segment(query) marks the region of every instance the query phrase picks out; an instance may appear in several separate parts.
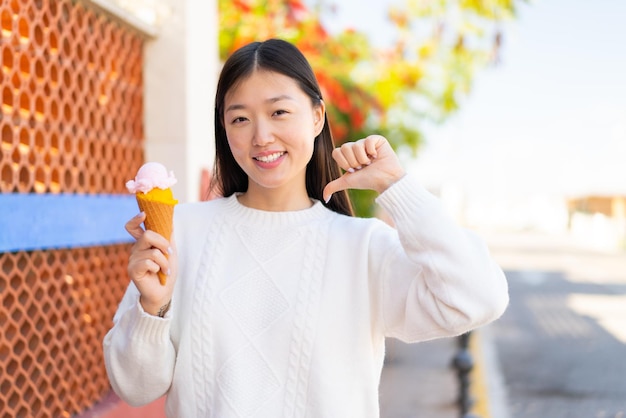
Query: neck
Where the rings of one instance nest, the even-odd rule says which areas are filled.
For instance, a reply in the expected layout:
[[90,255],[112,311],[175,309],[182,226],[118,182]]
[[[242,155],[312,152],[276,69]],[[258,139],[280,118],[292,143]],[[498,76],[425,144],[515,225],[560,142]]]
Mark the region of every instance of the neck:
[[311,207],[313,203],[306,192],[306,190],[298,192],[291,190],[261,189],[253,187],[249,187],[248,191],[238,196],[238,200],[243,205],[255,209],[277,212],[282,211],[294,211],[306,209]]

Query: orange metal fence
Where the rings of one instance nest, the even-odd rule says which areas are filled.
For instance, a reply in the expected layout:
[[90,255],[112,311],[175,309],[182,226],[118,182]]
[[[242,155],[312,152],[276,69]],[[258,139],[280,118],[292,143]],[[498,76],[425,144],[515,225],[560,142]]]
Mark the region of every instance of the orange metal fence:
[[0,314],[3,335],[0,344],[0,362],[3,372],[0,378],[0,409],[3,417],[69,417],[90,407],[109,392],[109,385],[103,365],[101,342],[110,324],[112,314],[123,293],[126,284],[112,279],[125,277],[126,245],[60,250],[7,253],[0,255],[0,291],[2,295]]
[[3,0],[0,9],[1,26],[0,53],[2,67],[0,82],[2,98],[0,128],[2,152],[0,192],[38,193],[51,192],[105,193],[124,192],[124,181],[133,177],[137,162],[141,161],[143,144],[142,107],[142,38],[111,20],[69,0]]
[[[4,194],[126,194],[124,184],[143,162],[142,51],[144,40],[140,34],[78,1],[66,0],[0,0],[0,192]],[[0,417],[70,417],[91,407],[110,391],[103,364],[101,343],[127,282],[125,268],[129,243],[81,248],[48,248],[0,253]]]

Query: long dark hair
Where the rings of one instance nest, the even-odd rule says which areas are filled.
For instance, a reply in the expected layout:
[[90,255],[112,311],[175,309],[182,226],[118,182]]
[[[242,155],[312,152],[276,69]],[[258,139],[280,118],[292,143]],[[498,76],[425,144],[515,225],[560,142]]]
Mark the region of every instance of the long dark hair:
[[[221,72],[217,87],[215,106],[215,145],[216,150],[213,186],[222,195],[226,197],[234,193],[248,191],[248,177],[235,160],[229,146],[223,121],[225,96],[232,87],[255,71],[260,69],[279,73],[294,79],[305,94],[309,96],[314,106],[320,105],[322,100],[321,92],[312,68],[302,53],[291,43],[278,39],[272,39],[262,42],[253,42],[235,51],[226,61]],[[331,156],[334,145],[326,113],[322,132],[316,138],[312,157],[306,167],[306,188],[309,197],[322,201],[328,208],[336,212],[352,216],[353,210],[348,194],[345,190],[334,193],[328,203],[324,202],[322,193],[326,184],[342,175],[340,169]]]

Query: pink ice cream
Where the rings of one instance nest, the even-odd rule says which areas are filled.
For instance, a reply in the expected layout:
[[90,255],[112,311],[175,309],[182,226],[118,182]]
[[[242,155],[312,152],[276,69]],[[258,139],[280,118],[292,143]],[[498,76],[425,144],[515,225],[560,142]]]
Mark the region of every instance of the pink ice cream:
[[163,189],[164,190],[174,185],[177,181],[172,171],[168,173],[165,166],[156,162],[148,162],[143,165],[139,169],[134,180],[130,180],[125,184],[130,193],[136,193],[141,192],[146,193],[155,188]]

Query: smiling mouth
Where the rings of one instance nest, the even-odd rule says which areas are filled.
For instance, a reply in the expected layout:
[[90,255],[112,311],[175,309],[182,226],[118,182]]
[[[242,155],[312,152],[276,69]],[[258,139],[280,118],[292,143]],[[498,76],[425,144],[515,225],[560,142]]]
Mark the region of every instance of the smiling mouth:
[[284,152],[276,152],[271,154],[262,156],[253,157],[255,160],[260,161],[266,163],[270,163],[275,161],[283,155],[286,153]]

